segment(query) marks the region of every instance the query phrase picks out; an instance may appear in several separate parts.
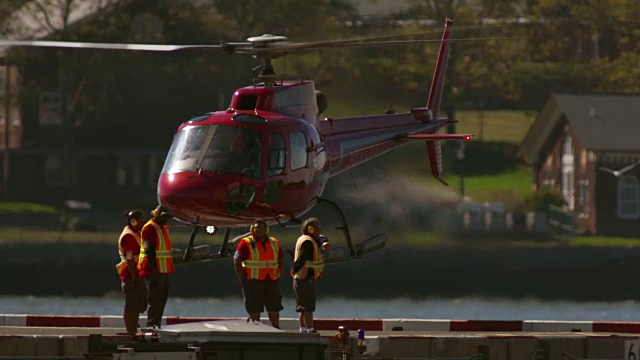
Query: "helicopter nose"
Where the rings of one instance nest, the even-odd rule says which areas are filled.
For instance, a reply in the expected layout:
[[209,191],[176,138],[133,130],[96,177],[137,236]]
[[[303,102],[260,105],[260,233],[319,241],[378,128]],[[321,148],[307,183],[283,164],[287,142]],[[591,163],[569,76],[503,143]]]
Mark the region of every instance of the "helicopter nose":
[[248,208],[254,199],[257,189],[251,184],[243,184],[234,176],[220,174],[176,173],[174,174],[163,174],[160,178],[158,184],[158,196],[161,203],[168,207],[173,216],[186,222],[205,223],[220,225],[231,223]]

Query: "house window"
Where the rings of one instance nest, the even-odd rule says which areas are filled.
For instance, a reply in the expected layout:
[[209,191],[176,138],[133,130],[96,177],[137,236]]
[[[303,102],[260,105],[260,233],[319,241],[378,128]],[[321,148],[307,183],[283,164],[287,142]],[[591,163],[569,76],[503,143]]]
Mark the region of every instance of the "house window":
[[61,97],[59,92],[42,92],[40,95],[40,109],[39,123],[43,125],[55,125],[62,124],[61,107]]
[[588,206],[589,202],[589,180],[585,179],[578,180],[578,195],[577,199],[578,205],[578,209],[583,212],[587,213],[589,210]]
[[290,135],[291,157],[291,162],[290,166],[291,170],[296,170],[307,166],[307,144],[306,137],[304,133],[300,131],[297,132],[292,132]]
[[618,183],[618,217],[622,219],[636,219],[640,218],[640,185],[637,177],[633,175],[628,174],[621,177]]
[[128,156],[122,156],[118,159],[116,176],[117,174],[117,184],[120,186],[140,186],[141,182],[141,167],[140,158],[137,156],[126,155]]
[[285,144],[284,139],[281,134],[275,133],[270,136],[269,140],[268,167],[267,172],[268,176],[273,176],[282,174],[284,170],[285,164]]
[[66,185],[66,176],[63,159],[61,155],[47,155],[45,159],[45,186],[59,186]]
[[11,102],[11,112],[10,116],[11,124],[14,126],[20,126],[22,121],[21,122],[20,103],[17,99],[13,98]]
[[563,145],[561,164],[562,186],[562,193],[563,197],[566,202],[569,209],[574,210],[574,176],[575,172],[574,151],[572,144],[572,140],[570,135],[566,135]]

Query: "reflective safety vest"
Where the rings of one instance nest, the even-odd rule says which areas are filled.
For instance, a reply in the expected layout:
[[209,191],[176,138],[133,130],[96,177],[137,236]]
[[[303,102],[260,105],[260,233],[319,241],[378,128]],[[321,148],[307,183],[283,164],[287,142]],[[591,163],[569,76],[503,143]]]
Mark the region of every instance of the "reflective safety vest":
[[324,270],[324,263],[322,255],[318,248],[317,242],[311,236],[303,235],[298,238],[296,244],[294,256],[294,261],[298,259],[302,248],[302,244],[306,241],[310,241],[313,245],[313,252],[312,261],[307,260],[299,271],[294,274],[294,279],[305,279],[308,274],[308,269],[314,269],[314,279],[318,279],[322,274]]
[[[155,229],[157,236],[157,240],[155,249],[157,269],[159,273],[165,273],[169,274],[175,272],[172,254],[172,246],[170,238],[168,234],[168,226],[162,226],[158,224],[152,219],[145,224],[141,232],[144,233],[146,228],[151,226]],[[138,265],[138,269],[143,269],[146,267],[148,260],[144,245],[142,245]]]
[[[128,266],[126,256],[123,250],[122,245],[122,241],[125,235],[130,235],[134,236],[137,241],[138,245],[141,246],[141,233],[133,230],[129,226],[125,226],[122,232],[118,241],[118,250],[121,261],[116,266],[117,273],[121,275],[125,272],[128,272]],[[139,255],[137,254],[133,256],[134,263],[138,264],[139,259]]]
[[265,280],[269,275],[271,279],[276,280],[280,277],[280,272],[278,267],[279,251],[279,241],[273,237],[268,237],[268,241],[265,245],[267,246],[258,245],[252,234],[251,236],[242,238],[241,241],[247,242],[250,250],[249,258],[242,262],[242,266],[246,273],[247,279]]

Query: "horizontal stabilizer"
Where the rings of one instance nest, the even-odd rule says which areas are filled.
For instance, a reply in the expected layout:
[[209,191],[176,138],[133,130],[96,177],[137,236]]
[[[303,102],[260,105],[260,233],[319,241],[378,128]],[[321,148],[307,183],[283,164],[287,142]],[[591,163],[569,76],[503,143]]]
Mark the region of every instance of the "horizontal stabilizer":
[[411,135],[407,135],[406,138],[411,139],[434,140],[432,141],[439,140],[461,140],[468,141],[474,136],[471,134],[413,134]]

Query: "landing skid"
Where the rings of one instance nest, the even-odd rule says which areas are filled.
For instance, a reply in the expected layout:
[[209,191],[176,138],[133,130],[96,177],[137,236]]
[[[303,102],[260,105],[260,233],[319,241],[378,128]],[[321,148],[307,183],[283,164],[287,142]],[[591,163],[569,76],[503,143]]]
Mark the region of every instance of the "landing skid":
[[[344,215],[340,208],[333,202],[329,200],[318,198],[316,204],[325,206],[334,211],[338,217],[340,225],[335,229],[343,232],[346,243],[344,247],[333,247],[323,252],[324,259],[325,263],[333,263],[357,260],[364,255],[375,251],[381,249],[386,245],[387,237],[384,233],[380,233],[354,244]],[[221,246],[215,251],[211,245],[204,245],[194,246],[195,238],[203,229],[202,225],[194,225],[190,237],[189,242],[185,250],[173,249],[172,257],[176,265],[181,264],[208,261],[228,257],[235,249],[238,240],[250,234],[243,234],[230,239],[232,228],[226,228],[223,240]],[[288,223],[300,223],[296,218]]]
[[233,239],[230,243],[229,239],[231,235],[231,228],[226,228],[223,240],[221,246],[215,251],[211,245],[204,245],[194,246],[195,237],[202,231],[203,227],[199,225],[194,225],[187,247],[184,251],[177,249],[173,249],[172,254],[175,265],[181,264],[208,261],[228,257],[230,253],[234,251]]
[[357,260],[363,255],[383,248],[386,244],[387,240],[387,236],[382,233],[373,236],[361,242],[354,244],[344,215],[340,208],[333,202],[329,200],[318,198],[317,205],[322,205],[334,210],[338,217],[340,224],[341,225],[335,229],[343,231],[346,242],[346,247],[333,247],[323,252],[325,263],[333,263]]

